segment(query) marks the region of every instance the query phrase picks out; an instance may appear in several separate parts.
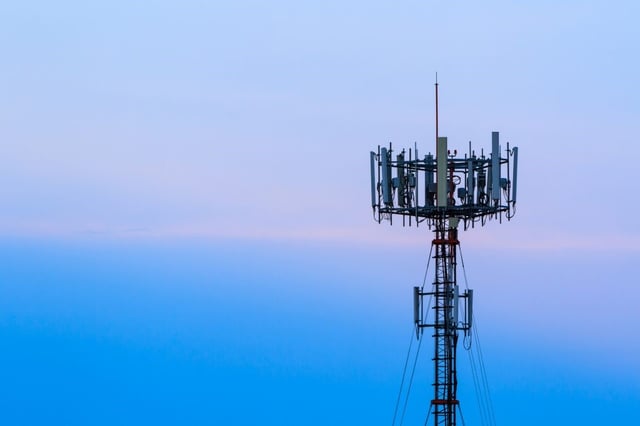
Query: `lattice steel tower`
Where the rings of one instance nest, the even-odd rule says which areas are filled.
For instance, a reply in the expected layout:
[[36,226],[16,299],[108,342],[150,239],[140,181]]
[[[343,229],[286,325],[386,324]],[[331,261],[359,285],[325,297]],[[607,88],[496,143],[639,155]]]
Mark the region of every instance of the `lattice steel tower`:
[[[438,84],[436,81],[436,155],[428,154],[420,158],[417,148],[400,151],[396,156],[390,143],[388,148],[378,146],[377,152],[370,152],[371,180],[371,202],[377,222],[387,220],[392,224],[394,216],[402,220],[403,227],[424,224],[435,233],[432,243],[432,251],[435,262],[435,274],[432,291],[424,291],[419,287],[414,287],[414,318],[418,339],[426,327],[432,328],[434,343],[433,361],[434,365],[433,398],[430,403],[435,425],[455,426],[458,405],[456,355],[458,334],[461,330],[466,335],[471,333],[473,317],[473,290],[458,291],[457,278],[458,226],[462,226],[465,230],[476,225],[483,226],[489,219],[511,219],[516,211],[518,148],[506,145],[506,157],[502,157],[498,132],[492,132],[491,154],[476,153],[469,142],[469,151],[459,158],[457,150],[449,151],[447,138],[438,136]],[[424,296],[433,297],[432,322],[425,321]]]

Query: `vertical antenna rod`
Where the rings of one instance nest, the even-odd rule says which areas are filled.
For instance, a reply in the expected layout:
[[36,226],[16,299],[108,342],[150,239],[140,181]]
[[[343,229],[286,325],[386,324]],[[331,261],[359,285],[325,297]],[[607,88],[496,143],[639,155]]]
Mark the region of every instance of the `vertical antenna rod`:
[[438,86],[437,73],[436,71],[435,86],[435,125],[436,141],[436,145],[437,143],[439,134],[438,125]]

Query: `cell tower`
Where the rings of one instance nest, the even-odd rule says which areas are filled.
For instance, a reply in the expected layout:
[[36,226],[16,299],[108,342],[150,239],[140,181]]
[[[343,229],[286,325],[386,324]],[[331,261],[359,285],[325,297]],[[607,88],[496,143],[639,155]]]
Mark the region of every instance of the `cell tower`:
[[[414,286],[414,318],[417,338],[421,336],[424,328],[432,328],[434,344],[433,360],[434,366],[433,397],[429,405],[436,425],[455,426],[458,407],[456,353],[459,332],[463,332],[466,337],[471,335],[473,316],[473,290],[468,289],[461,293],[457,284],[458,229],[461,225],[464,230],[477,225],[482,226],[490,219],[511,219],[516,211],[518,148],[506,145],[506,157],[501,157],[501,147],[498,132],[492,132],[491,152],[486,156],[483,150],[476,154],[469,141],[468,152],[459,157],[457,150],[449,151],[447,138],[438,135],[438,84],[436,79],[435,89],[436,107],[436,155],[428,154],[421,158],[416,147],[395,154],[391,144],[370,153],[371,181],[371,202],[377,223],[388,220],[392,225],[394,217],[401,218],[403,226],[424,224],[435,233],[432,243],[432,251],[435,262],[435,275],[431,292]],[[433,314],[431,322],[425,321],[423,300],[426,295],[433,299]]]

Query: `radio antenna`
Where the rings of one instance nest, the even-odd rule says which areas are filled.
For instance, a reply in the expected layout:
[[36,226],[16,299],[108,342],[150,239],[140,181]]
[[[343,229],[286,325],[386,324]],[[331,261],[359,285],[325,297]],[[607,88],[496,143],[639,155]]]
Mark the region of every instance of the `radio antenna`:
[[375,219],[379,223],[387,219],[390,223],[394,217],[402,218],[403,227],[408,219],[409,226],[423,224],[433,230],[432,251],[435,264],[435,276],[431,288],[415,287],[413,293],[414,325],[417,339],[423,339],[424,328],[430,328],[429,336],[433,339],[433,396],[430,402],[430,411],[434,416],[434,426],[456,426],[459,404],[458,395],[457,345],[459,335],[463,335],[464,349],[470,349],[473,326],[473,289],[461,289],[457,282],[457,264],[462,259],[457,231],[484,225],[490,218],[502,221],[503,215],[509,221],[515,213],[517,173],[517,148],[507,145],[506,156],[502,156],[498,131],[491,132],[491,156],[475,156],[471,147],[469,155],[459,156],[456,149],[448,149],[448,138],[439,136],[438,83],[436,72],[435,91],[435,111],[436,155],[417,156],[405,158],[406,149],[393,157],[391,144],[370,152],[371,181],[371,200]]
[[438,84],[437,73],[436,71],[435,78],[435,127],[436,145],[438,138],[439,134],[438,127]]

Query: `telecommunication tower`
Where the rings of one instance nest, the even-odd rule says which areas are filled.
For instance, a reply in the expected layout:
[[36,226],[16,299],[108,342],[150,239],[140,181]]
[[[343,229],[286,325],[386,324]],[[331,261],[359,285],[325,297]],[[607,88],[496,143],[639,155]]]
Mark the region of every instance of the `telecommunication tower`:
[[[498,132],[492,132],[490,153],[473,151],[469,141],[468,152],[459,157],[457,150],[450,151],[447,138],[438,135],[438,84],[436,79],[435,89],[436,109],[436,152],[419,157],[417,146],[396,153],[390,143],[388,148],[378,146],[377,152],[370,152],[371,182],[371,203],[376,221],[380,223],[385,219],[392,224],[395,216],[404,225],[425,225],[434,232],[432,251],[435,264],[435,275],[431,291],[425,291],[419,287],[414,287],[414,319],[417,338],[421,336],[424,328],[431,328],[434,343],[433,362],[434,366],[433,398],[430,402],[430,410],[434,418],[434,425],[455,426],[458,405],[456,354],[459,331],[470,337],[473,320],[473,290],[468,289],[461,293],[457,283],[458,229],[485,225],[488,219],[509,220],[514,216],[517,192],[518,148],[506,144],[505,157],[500,156],[502,151]],[[424,296],[432,297],[432,321],[425,321]]]

